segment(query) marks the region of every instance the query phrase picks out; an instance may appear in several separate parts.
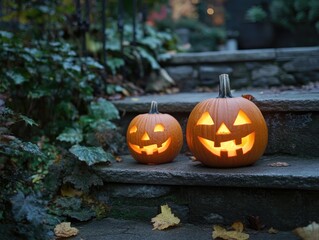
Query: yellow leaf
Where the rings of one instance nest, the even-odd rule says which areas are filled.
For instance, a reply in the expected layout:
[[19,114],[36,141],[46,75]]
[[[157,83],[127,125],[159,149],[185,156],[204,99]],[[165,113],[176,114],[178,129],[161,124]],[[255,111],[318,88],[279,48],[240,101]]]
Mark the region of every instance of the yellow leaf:
[[176,218],[167,204],[162,206],[161,207],[161,213],[159,214],[155,217],[151,219],[151,222],[153,222],[153,230],[156,229],[161,230],[165,229],[169,227],[178,225],[180,222],[180,220],[177,216]]
[[82,192],[75,189],[67,185],[62,185],[61,190],[61,195],[65,197],[69,197],[80,196],[83,194]]
[[280,231],[272,227],[268,230],[268,233],[272,234],[276,234]]
[[236,231],[239,232],[243,232],[244,228],[244,226],[242,222],[238,221],[237,221],[233,223],[231,227]]
[[54,228],[54,232],[57,237],[65,238],[77,235],[78,233],[79,232],[77,228],[71,227],[71,223],[69,222],[63,222],[59,224]]
[[249,238],[249,234],[243,233],[244,232],[234,231],[228,231],[224,228],[220,226],[216,225],[214,225],[213,228],[213,233],[212,235],[213,239],[220,238],[226,240],[248,240]]
[[304,240],[318,240],[319,238],[319,224],[315,223],[317,222],[312,222],[312,223],[305,227],[302,227],[296,228],[293,232]]

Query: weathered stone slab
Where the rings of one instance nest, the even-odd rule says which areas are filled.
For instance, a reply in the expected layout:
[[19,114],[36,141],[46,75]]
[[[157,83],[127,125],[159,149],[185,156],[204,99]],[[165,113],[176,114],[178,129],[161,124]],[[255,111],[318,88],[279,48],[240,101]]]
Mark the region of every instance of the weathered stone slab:
[[[319,92],[296,91],[276,92],[272,92],[268,90],[263,90],[259,91],[235,91],[232,96],[238,97],[244,94],[251,94],[256,98],[255,103],[263,112],[290,112],[319,111]],[[113,102],[118,109],[124,112],[145,113],[149,111],[151,101],[157,101],[159,105],[159,111],[165,113],[169,113],[186,112],[190,113],[197,103],[205,99],[217,97],[218,93],[216,92],[212,92],[208,93],[183,93],[167,95],[153,95],[125,98],[125,99]]]
[[170,188],[169,186],[158,186],[156,187],[152,185],[148,185],[144,184],[138,185],[108,184],[107,188],[108,195],[112,197],[118,197],[139,198],[151,198],[160,197],[165,195],[169,193],[171,189]]
[[[109,166],[97,168],[106,182],[131,183],[141,184],[170,185],[210,186],[259,188],[300,189],[319,190],[319,158],[303,158],[287,156],[264,156],[253,166],[231,169],[220,169],[204,167],[200,162],[194,162],[181,154],[172,163],[159,165],[145,165],[139,164],[129,156],[123,156],[123,161]],[[287,167],[272,167],[268,165],[275,162],[286,162],[290,165]]]
[[307,57],[314,56],[319,56],[319,47],[299,47],[295,48],[281,48],[275,49],[276,59],[276,60],[281,61],[285,61],[296,58],[302,56],[309,56]]
[[217,85],[219,82],[219,75],[224,73],[229,74],[231,74],[233,70],[232,68],[225,66],[202,66],[200,67],[199,68],[199,74],[200,84],[209,84],[213,86]]
[[281,71],[279,67],[275,65],[267,64],[269,65],[265,65],[252,71],[252,79],[255,80],[260,78],[271,77],[278,76],[280,72]]
[[[172,239],[193,240],[207,240],[212,239],[212,225],[194,225],[183,222],[180,226],[164,231],[156,231],[152,230],[152,226],[149,221],[136,221],[110,218],[106,218],[101,220],[93,221],[87,224],[78,226],[76,227],[80,230],[78,236],[72,238],[72,240],[80,240],[84,239],[97,240],[125,240],[123,239],[132,240],[162,240],[166,239],[168,240]],[[265,231],[255,231],[244,229],[250,236],[249,240],[296,240],[300,239],[290,231],[285,232],[280,230],[277,234],[270,234]]]
[[184,64],[187,62],[188,64],[197,63],[195,64],[208,63],[231,62],[254,61],[274,60],[276,56],[274,49],[261,49],[255,50],[256,49],[252,50],[229,51],[215,52],[211,52],[189,53],[180,53],[175,55],[167,62],[170,64]]
[[288,72],[305,72],[310,71],[319,70],[319,56],[309,57],[304,57],[298,57],[289,62],[288,62],[283,65],[283,69]]
[[197,69],[190,65],[185,65],[181,66],[169,67],[166,68],[167,72],[170,76],[175,82],[178,87],[183,91],[189,91],[195,88],[197,85],[198,72]]

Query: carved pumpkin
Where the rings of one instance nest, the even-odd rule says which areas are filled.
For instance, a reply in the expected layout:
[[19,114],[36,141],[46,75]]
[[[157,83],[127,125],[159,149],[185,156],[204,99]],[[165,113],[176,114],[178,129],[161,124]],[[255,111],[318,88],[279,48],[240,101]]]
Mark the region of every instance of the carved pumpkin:
[[205,165],[213,167],[238,167],[252,164],[260,158],[264,152],[268,141],[268,132],[266,124],[262,114],[256,105],[252,102],[242,97],[233,98],[230,91],[229,79],[227,74],[221,74],[220,79],[219,97],[208,99],[196,105],[189,117],[186,130],[187,143],[194,156]]
[[141,114],[135,117],[130,123],[127,130],[127,144],[133,158],[140,163],[149,164],[158,164],[170,162],[177,156],[181,149],[183,142],[182,128],[175,118],[168,114],[162,114],[158,112],[156,101],[152,101],[150,110],[148,114]]

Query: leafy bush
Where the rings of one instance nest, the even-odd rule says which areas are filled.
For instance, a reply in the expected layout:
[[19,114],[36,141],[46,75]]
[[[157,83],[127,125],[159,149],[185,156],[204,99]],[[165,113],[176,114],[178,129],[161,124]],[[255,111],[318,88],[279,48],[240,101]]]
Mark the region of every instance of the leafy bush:
[[184,28],[189,30],[189,42],[191,46],[190,51],[210,51],[218,49],[218,45],[222,43],[226,38],[226,34],[225,30],[221,27],[210,27],[196,20],[188,18],[181,18],[180,20],[174,21],[170,19],[163,20],[156,23],[157,27],[161,30],[169,29],[173,32],[178,29]]
[[267,14],[265,10],[260,6],[254,6],[250,8],[249,8],[246,13],[245,18],[250,22],[260,22],[264,21],[267,17]]
[[306,1],[302,0],[272,0],[270,7],[271,17],[273,22],[279,25],[292,31],[294,31],[296,26],[300,24],[308,25],[312,25],[316,27],[316,28],[319,33],[319,2],[316,0],[310,0]]

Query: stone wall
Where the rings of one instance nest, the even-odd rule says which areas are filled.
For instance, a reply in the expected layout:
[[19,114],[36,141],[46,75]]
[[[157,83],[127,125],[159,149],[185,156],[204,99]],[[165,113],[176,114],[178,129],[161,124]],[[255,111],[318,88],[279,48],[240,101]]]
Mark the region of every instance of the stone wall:
[[182,223],[191,223],[220,224],[229,225],[238,220],[245,222],[248,216],[259,216],[263,224],[268,227],[274,227],[280,229],[290,229],[308,224],[308,220],[317,221],[318,217],[316,213],[319,209],[319,202],[315,200],[319,197],[319,191],[313,191],[290,189],[238,188],[204,187],[206,186],[166,186],[164,181],[163,185],[123,184],[111,183],[107,183],[107,187],[99,191],[96,196],[99,200],[111,206],[110,217],[122,219],[130,219],[146,221],[150,222],[151,218],[158,214],[160,205],[168,204],[172,209],[173,213],[181,219]]
[[204,86],[215,87],[219,84],[218,76],[223,73],[229,74],[231,78],[231,84],[232,88],[237,89],[250,87],[261,88],[276,86],[302,85],[319,80],[319,47],[305,47],[301,48],[262,49],[254,50],[242,50],[230,52],[214,52],[192,53],[180,53],[175,55],[168,61],[163,64],[165,68],[181,90],[182,91],[190,91],[199,86]]

